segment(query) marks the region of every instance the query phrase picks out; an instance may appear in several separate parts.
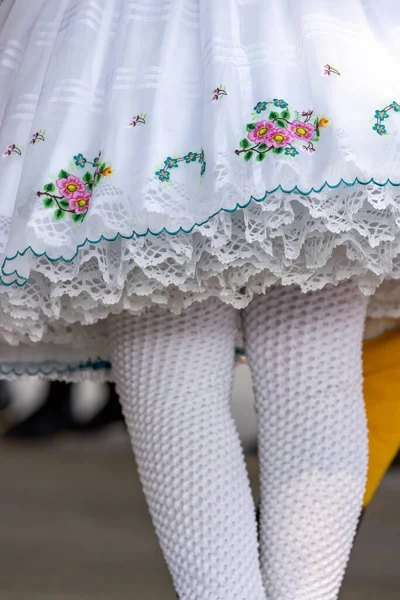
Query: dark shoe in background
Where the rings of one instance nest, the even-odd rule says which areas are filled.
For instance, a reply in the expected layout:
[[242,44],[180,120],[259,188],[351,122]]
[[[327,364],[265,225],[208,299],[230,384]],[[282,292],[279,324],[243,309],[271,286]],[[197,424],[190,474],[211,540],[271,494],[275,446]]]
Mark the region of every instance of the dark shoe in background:
[[6,409],[9,405],[11,401],[10,389],[9,388],[8,383],[4,381],[0,381],[0,411]]

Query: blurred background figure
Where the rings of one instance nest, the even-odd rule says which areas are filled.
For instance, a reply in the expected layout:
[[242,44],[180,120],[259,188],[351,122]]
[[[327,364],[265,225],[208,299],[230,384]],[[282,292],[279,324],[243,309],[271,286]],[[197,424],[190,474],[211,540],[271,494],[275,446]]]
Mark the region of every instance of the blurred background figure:
[[364,377],[364,396],[368,421],[369,437],[369,462],[367,486],[364,502],[364,507],[368,505],[384,475],[392,463],[400,464],[398,456],[400,444],[400,331],[397,323],[383,322],[367,322],[366,333],[368,339],[364,340],[363,355]]
[[5,428],[4,437],[25,440],[44,440],[62,432],[87,433],[99,431],[117,422],[123,422],[122,413],[114,384],[98,384],[90,382],[86,382],[79,384],[71,384],[57,381],[50,383],[39,380],[27,384],[22,381],[11,383],[1,383],[1,405],[7,409],[9,426]]

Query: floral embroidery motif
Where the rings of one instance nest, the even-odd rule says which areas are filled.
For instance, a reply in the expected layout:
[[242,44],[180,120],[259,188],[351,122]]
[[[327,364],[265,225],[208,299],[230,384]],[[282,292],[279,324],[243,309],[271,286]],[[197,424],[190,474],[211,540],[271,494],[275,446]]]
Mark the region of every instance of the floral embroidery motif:
[[139,114],[141,115],[137,115],[133,117],[132,118],[131,122],[128,124],[128,128],[136,127],[137,126],[143,125],[147,122],[146,121],[147,114],[143,113]]
[[328,64],[327,64],[323,66],[323,70],[322,75],[325,76],[329,76],[332,74],[340,76],[340,72],[335,68]]
[[[3,152],[2,156],[5,157],[14,155],[21,156],[24,150],[24,146],[17,144],[10,144],[4,152]],[[33,134],[31,139],[29,143],[30,145],[34,145],[39,142],[45,141],[45,130],[39,130]]]
[[[301,113],[295,111],[293,121],[287,102],[281,99],[274,99],[270,101],[258,102],[254,108],[253,122],[246,125],[247,136],[240,141],[240,149],[234,150],[237,155],[244,154],[244,160],[249,161],[256,153],[256,158],[260,163],[264,160],[267,153],[271,151],[275,154],[280,154],[286,157],[294,158],[299,153],[295,145],[298,141],[303,142],[300,148],[311,153],[315,151],[315,144],[320,140],[320,129],[326,127],[330,121],[325,117],[313,117],[313,111],[309,110]],[[268,105],[281,109],[280,113],[274,110],[269,113],[268,119],[258,120],[258,115],[267,110]]]
[[33,145],[39,142],[45,141],[45,130],[39,130],[33,134],[30,143],[30,145]]
[[222,86],[222,85],[218,87],[213,91],[213,96],[212,100],[215,101],[224,96],[227,96],[227,94],[225,86]]
[[380,135],[387,135],[388,133],[386,127],[383,123],[385,119],[389,118],[389,111],[393,110],[396,112],[400,112],[400,104],[395,101],[393,101],[383,109],[379,109],[375,111],[374,118],[376,119],[376,123],[374,124],[373,129],[375,131]]
[[14,144],[10,144],[7,148],[3,153],[2,156],[5,157],[15,155],[21,156],[24,148],[23,146]]
[[285,109],[289,106],[288,105],[284,100],[280,99],[273,99],[273,103],[275,107],[283,109]]
[[163,167],[158,170],[155,174],[162,182],[170,182],[170,170],[179,167],[179,163],[184,162],[187,164],[194,162],[198,162],[201,166],[200,177],[203,178],[206,168],[206,164],[204,151],[202,148],[199,152],[190,152],[186,155],[178,158],[168,157],[165,159]]
[[107,177],[111,175],[113,171],[112,167],[104,162],[100,162],[101,158],[101,151],[98,156],[91,161],[86,158],[80,153],[73,157],[76,166],[83,168],[87,165],[91,165],[94,172],[88,170],[81,178],[62,169],[59,173],[58,178],[55,183],[51,182],[44,185],[43,190],[37,192],[37,197],[44,197],[43,202],[45,208],[52,208],[56,207],[53,217],[57,220],[64,218],[66,213],[71,214],[73,222],[77,223],[83,220],[88,210],[93,190],[96,185],[101,181],[102,177]]

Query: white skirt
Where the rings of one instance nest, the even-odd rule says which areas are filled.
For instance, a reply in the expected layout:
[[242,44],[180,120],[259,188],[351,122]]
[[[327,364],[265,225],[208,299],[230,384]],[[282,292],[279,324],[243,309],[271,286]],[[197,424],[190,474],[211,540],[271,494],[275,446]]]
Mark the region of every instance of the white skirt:
[[0,5],[0,265],[0,375],[13,376],[28,372],[56,378],[106,377],[110,371],[105,317],[125,309],[137,314],[155,303],[177,313],[193,302],[215,296],[239,309],[272,284],[299,284],[305,293],[352,277],[370,298],[371,316],[400,316],[400,182],[400,3],[388,0],[381,6],[374,0],[178,0],[4,0]]

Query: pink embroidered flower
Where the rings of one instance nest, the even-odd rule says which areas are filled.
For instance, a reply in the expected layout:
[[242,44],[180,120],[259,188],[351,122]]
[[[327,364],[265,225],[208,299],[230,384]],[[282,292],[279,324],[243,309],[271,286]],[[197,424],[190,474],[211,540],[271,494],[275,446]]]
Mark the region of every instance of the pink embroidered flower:
[[61,193],[65,198],[70,199],[74,197],[74,194],[83,192],[87,191],[85,185],[77,176],[71,174],[66,178],[56,180],[56,184]]
[[81,192],[76,192],[73,197],[69,198],[69,209],[73,211],[77,214],[81,214],[85,213],[88,209],[89,203],[91,196],[91,192],[86,192],[79,193]]
[[324,76],[330,76],[331,74],[340,75],[340,72],[335,68],[328,64],[325,64],[322,69],[323,69],[322,74]]
[[136,126],[138,122],[140,117],[138,116],[140,115],[137,115],[133,117],[131,122],[129,123],[128,127],[134,127]]
[[22,151],[16,144],[12,144],[7,147],[7,149],[3,152],[2,156],[4,157],[9,156],[13,154],[22,155]]
[[10,145],[9,145],[5,151],[4,151],[2,155],[3,157],[11,155],[12,151],[14,150],[15,146],[14,144]]
[[267,136],[270,131],[275,130],[276,127],[273,122],[267,121],[261,121],[255,124],[255,128],[250,131],[247,136],[250,141],[257,143],[265,142],[267,140]]
[[281,128],[274,128],[268,132],[266,140],[268,145],[277,148],[283,147],[289,144],[293,141],[293,136],[289,130]]
[[304,141],[310,141],[315,135],[316,130],[315,126],[308,122],[298,121],[300,120],[296,120],[288,124],[288,131],[297,139]]
[[313,144],[308,143],[310,144],[304,145],[302,145],[300,149],[304,152],[307,152],[311,154],[316,151],[313,145]]

